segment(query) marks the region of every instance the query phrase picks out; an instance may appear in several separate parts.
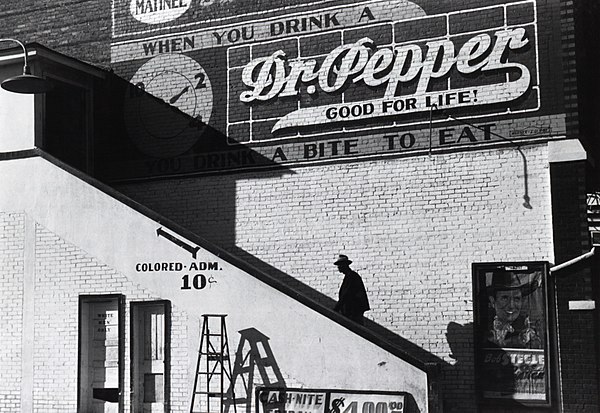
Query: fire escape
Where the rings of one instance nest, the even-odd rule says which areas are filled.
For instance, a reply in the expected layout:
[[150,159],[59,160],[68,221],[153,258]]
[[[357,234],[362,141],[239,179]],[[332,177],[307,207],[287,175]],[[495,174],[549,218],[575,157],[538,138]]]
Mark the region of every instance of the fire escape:
[[588,226],[590,233],[592,244],[595,246],[600,246],[600,192],[596,192],[587,195],[587,210]]

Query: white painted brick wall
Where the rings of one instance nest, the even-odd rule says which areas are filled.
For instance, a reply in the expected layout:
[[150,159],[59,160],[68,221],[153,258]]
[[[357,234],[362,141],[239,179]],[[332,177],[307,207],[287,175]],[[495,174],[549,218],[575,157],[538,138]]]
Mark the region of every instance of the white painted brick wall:
[[24,215],[19,213],[0,213],[0,254],[0,307],[0,320],[2,320],[2,328],[0,328],[0,384],[0,412],[12,412],[19,411],[21,407],[20,401],[21,387],[22,314],[22,299],[23,293],[22,278],[24,270]]
[[[296,168],[290,171],[260,172],[159,181],[118,187],[125,193],[219,245],[276,275],[279,270],[309,286],[318,300],[321,293],[335,300],[342,278],[332,263],[338,253],[346,253],[354,261],[353,268],[363,276],[373,309],[365,315],[370,319],[396,334],[454,365],[446,335],[450,323],[466,324],[464,346],[471,346],[472,338],[468,323],[473,322],[471,263],[510,260],[547,260],[552,258],[552,239],[549,176],[546,144],[522,147],[527,160],[528,176],[527,183],[532,209],[522,206],[525,185],[523,159],[514,147],[385,160]],[[452,371],[452,398],[472,399],[473,383],[472,364],[466,361],[464,374]]]
[[[145,292],[140,286],[132,284],[125,277],[97,261],[92,257],[38,225],[36,250],[37,254],[35,311],[35,353],[34,404],[36,411],[63,413],[77,410],[77,395],[78,315],[79,295],[106,294],[124,294],[126,299],[125,315],[124,382],[125,388],[123,392],[125,411],[130,411],[129,389],[130,381],[130,334],[130,302],[160,299]],[[173,306],[172,312],[171,357],[171,412],[184,412],[189,406],[189,395],[181,389],[188,389],[187,315]]]

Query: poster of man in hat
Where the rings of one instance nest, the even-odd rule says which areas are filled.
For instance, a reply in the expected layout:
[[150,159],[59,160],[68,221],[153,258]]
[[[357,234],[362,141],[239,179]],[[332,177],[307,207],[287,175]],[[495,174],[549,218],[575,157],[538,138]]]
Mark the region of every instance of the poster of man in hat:
[[538,332],[542,327],[540,321],[540,308],[534,297],[529,298],[541,285],[541,273],[522,273],[515,271],[508,271],[503,268],[488,275],[486,282],[486,290],[489,301],[489,309],[493,314],[493,318],[489,317],[489,327],[485,339],[497,346],[511,348],[530,348],[541,349],[542,345]]
[[545,281],[547,268],[544,263],[515,263],[511,264],[474,264],[475,300],[475,331],[477,356],[478,384],[481,396],[485,399],[499,399],[540,404],[549,403],[549,386],[547,366],[547,297]]

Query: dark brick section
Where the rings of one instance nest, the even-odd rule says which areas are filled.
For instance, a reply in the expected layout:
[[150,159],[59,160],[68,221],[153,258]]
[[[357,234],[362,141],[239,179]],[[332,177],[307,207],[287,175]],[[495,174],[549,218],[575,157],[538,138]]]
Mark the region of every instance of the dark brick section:
[[108,66],[110,62],[111,12],[111,2],[104,0],[64,0],[51,2],[39,0],[22,1],[10,0],[3,0],[0,9],[0,38],[9,37],[16,38],[26,43],[36,42],[55,50],[81,60],[102,66]]
[[[574,311],[569,309],[569,300],[598,299],[598,294],[593,289],[591,273],[592,260],[588,260],[562,270],[553,274],[556,288],[560,344],[562,397],[565,412],[598,412],[600,408],[599,399],[596,341],[594,327],[596,310]],[[555,259],[558,264],[588,252],[590,248],[586,217],[586,161],[551,164],[551,179]]]
[[245,65],[251,61],[250,54],[250,46],[242,46],[244,47],[232,48],[229,52],[229,67],[241,67]]
[[355,42],[365,37],[368,37],[373,40],[377,46],[391,44],[392,40],[393,33],[391,29],[391,25],[378,25],[354,30],[349,30],[344,33],[344,43],[350,43]]
[[437,16],[435,17],[418,19],[400,22],[394,25],[394,34],[396,42],[406,42],[420,39],[445,36],[447,32],[446,29],[446,20],[444,16]]
[[577,87],[578,91],[579,136],[585,146],[597,154],[593,157],[597,159],[600,152],[600,143],[597,138],[597,132],[600,127],[600,118],[598,114],[600,110],[600,104],[597,99],[600,92],[600,79],[598,75],[598,68],[600,64],[600,31],[597,26],[600,21],[600,3],[596,0],[579,0],[574,6],[576,53]]
[[339,46],[342,41],[341,36],[341,32],[332,32],[334,33],[329,33],[303,37],[299,38],[300,46],[300,52],[303,57],[307,56],[326,55],[332,50]]
[[450,15],[449,21],[450,33],[455,34],[488,28],[502,27],[504,24],[504,11],[502,7],[494,7],[496,8],[487,9],[464,13],[454,14]]
[[577,138],[579,134],[577,83],[577,69],[576,58],[575,35],[575,21],[572,0],[563,0],[560,5],[562,54],[562,59],[564,78],[564,98],[566,118],[567,136]]
[[520,4],[512,6],[508,6],[506,10],[507,22],[508,25],[521,25],[523,24],[532,23],[535,18],[535,14],[533,9],[533,5],[529,3],[524,4]]

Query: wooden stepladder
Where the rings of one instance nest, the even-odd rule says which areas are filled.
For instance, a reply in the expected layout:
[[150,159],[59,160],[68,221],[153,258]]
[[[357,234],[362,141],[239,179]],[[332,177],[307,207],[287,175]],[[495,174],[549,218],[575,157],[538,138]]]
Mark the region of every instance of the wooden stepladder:
[[[234,394],[227,394],[228,388],[233,393],[231,364],[225,319],[226,315],[220,314],[203,314],[202,318],[201,337],[190,409],[190,413],[223,413],[226,398],[236,399]],[[234,403],[234,412],[236,412]]]

